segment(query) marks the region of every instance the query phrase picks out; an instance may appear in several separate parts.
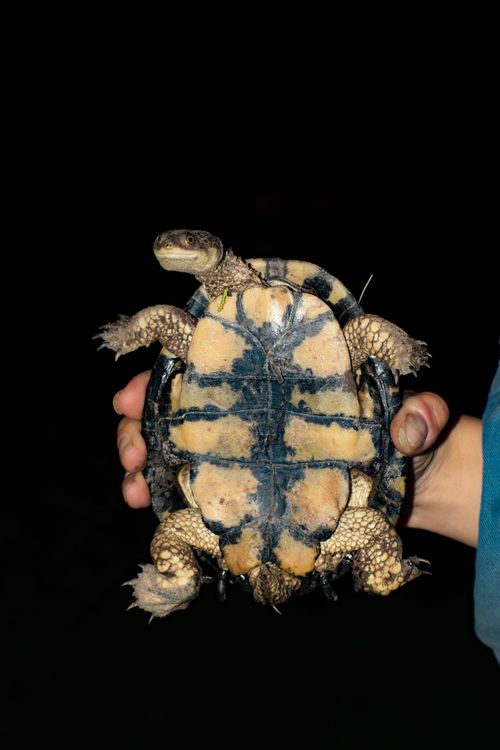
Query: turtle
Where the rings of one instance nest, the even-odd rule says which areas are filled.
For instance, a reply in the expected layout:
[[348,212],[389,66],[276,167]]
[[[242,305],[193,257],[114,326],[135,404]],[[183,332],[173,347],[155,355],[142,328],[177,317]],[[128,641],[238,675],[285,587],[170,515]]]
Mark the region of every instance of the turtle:
[[117,357],[158,341],[162,348],[153,368],[146,399],[142,428],[148,452],[145,475],[159,522],[150,547],[153,564],[145,564],[132,582],[134,605],[159,618],[187,607],[205,582],[216,580],[221,600],[225,598],[228,581],[252,592],[255,602],[276,608],[292,597],[320,587],[328,598],[336,600],[335,580],[351,570],[355,590],[384,596],[424,573],[422,557],[403,558],[402,543],[395,528],[405,494],[406,459],[391,443],[390,422],[402,404],[398,378],[428,365],[427,345],[383,318],[366,313],[340,280],[311,262],[273,258],[242,260],[215,235],[201,230],[171,230],[156,237],[153,251],[164,270],[192,273],[201,284],[183,309],[161,303],[101,327],[102,346],[112,349]]

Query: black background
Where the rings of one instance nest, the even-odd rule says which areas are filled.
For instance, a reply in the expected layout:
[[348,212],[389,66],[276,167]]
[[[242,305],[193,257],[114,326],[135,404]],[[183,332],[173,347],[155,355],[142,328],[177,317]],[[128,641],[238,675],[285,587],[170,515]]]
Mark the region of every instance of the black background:
[[242,257],[277,256],[315,261],[340,278],[357,297],[371,273],[374,278],[363,297],[363,308],[394,321],[415,337],[426,340],[433,356],[431,369],[404,381],[404,387],[438,391],[449,403],[453,413],[481,415],[497,360],[498,320],[498,199],[495,175],[483,161],[448,162],[372,169],[344,168],[326,181],[238,184],[210,190],[177,186],[157,199],[87,198],[14,202],[5,211],[4,236],[9,254],[19,266],[4,277],[18,300],[8,314],[16,323],[11,349],[16,355],[5,369],[10,381],[5,411],[15,450],[5,478],[3,508],[7,573],[2,588],[6,678],[4,738],[6,747],[198,747],[216,739],[218,747],[296,745],[384,743],[421,747],[425,741],[485,738],[498,719],[498,669],[492,653],[477,640],[473,630],[474,550],[424,531],[401,530],[406,552],[432,560],[433,573],[383,599],[354,593],[349,580],[342,581],[335,606],[318,593],[289,602],[279,614],[255,604],[249,595],[232,588],[222,606],[208,585],[186,611],[147,626],[147,615],[136,609],[126,613],[132,590],[120,587],[149,557],[148,546],[156,523],[151,511],[127,509],[120,496],[121,471],[114,446],[117,418],[111,407],[112,396],[130,377],[153,364],[152,349],[114,361],[110,351],[99,351],[92,338],[101,324],[159,302],[182,306],[198,284],[191,277],[163,272],[152,254],[152,244],[159,231],[183,227],[209,229]]

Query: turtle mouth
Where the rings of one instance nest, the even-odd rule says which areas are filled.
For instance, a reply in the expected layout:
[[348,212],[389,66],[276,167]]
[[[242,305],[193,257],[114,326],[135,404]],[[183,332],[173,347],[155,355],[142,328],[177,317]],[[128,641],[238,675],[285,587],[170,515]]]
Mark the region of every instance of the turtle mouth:
[[159,261],[182,260],[196,260],[199,255],[198,251],[193,250],[189,251],[189,250],[168,249],[162,248],[164,249],[155,249],[154,251],[155,255]]

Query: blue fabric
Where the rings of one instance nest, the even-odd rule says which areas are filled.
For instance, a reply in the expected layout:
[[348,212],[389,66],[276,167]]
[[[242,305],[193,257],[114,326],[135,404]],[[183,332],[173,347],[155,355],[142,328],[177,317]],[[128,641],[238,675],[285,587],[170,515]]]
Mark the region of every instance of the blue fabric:
[[478,546],[476,560],[476,572],[474,592],[475,618],[475,627],[478,637],[493,650],[500,664],[500,364],[492,385],[483,419],[483,481]]

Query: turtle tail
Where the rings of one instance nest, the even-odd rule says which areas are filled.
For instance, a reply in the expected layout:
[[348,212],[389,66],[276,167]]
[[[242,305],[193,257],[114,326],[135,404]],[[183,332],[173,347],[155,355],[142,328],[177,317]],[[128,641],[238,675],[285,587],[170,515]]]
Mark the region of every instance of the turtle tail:
[[252,587],[254,599],[260,604],[274,606],[288,600],[301,585],[301,580],[296,576],[287,572],[271,563],[266,563],[256,567],[249,572],[248,577],[249,582]]

